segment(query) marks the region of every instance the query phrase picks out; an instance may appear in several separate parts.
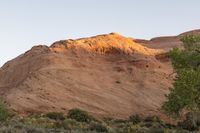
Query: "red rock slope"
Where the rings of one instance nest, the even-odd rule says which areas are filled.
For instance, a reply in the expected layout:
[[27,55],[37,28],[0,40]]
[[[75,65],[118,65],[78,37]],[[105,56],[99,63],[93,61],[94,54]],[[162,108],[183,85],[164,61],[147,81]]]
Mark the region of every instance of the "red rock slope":
[[43,46],[34,46],[31,50],[8,62],[0,69],[0,94],[5,97],[9,109],[21,114],[40,113],[44,113],[54,111],[58,111],[67,112],[69,109],[77,107],[85,110],[98,117],[104,117],[125,118],[133,114],[140,114],[145,115],[156,114],[160,115],[160,106],[165,99],[165,95],[169,92],[168,88],[171,86],[172,80],[171,74],[173,70],[168,59],[163,60],[159,55],[164,51],[156,49],[151,49],[136,43],[133,39],[124,37],[116,33],[109,34],[75,40],[57,41],[51,47]]

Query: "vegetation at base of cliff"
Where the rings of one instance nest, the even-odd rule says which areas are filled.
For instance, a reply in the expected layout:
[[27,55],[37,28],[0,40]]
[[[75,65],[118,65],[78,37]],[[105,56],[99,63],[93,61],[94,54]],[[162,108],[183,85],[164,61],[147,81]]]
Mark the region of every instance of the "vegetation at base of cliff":
[[[95,119],[94,117],[87,112],[80,109],[72,109],[65,113],[57,112],[50,112],[44,115],[34,115],[27,117],[19,117],[16,115],[9,115],[9,114],[3,101],[4,100],[0,100],[0,133],[177,133],[190,132],[181,127],[186,127],[184,126],[191,122],[187,121],[178,127],[162,122],[159,118],[155,116],[151,116],[143,118],[138,115],[134,115],[130,116],[127,120],[117,120],[106,118],[102,120]],[[189,126],[190,128],[190,123]]]
[[85,111],[81,110],[82,109],[74,108],[76,109],[72,109],[68,111],[68,113],[67,117],[71,119],[73,119],[79,122],[84,122],[88,123],[92,121],[95,121],[95,118],[94,118]]
[[[105,118],[101,120],[96,119],[87,113],[87,112],[80,109],[71,109],[67,115],[59,112],[54,112],[48,113],[44,115],[37,115],[26,117],[10,116],[7,120],[0,123],[0,133],[200,133],[196,130],[191,132],[190,129],[193,130],[193,126],[191,122],[191,117],[192,116],[188,115],[187,120],[181,123],[176,126],[166,123],[161,120],[156,116],[149,116],[144,118],[137,115],[133,115],[126,119],[121,119],[117,120],[109,118]],[[79,117],[71,117],[71,113],[74,114]],[[84,121],[89,118],[93,119],[89,121]],[[80,118],[84,118],[80,122]]]
[[196,131],[191,132],[191,131],[183,128],[189,123],[183,123],[177,126],[175,126],[165,123],[158,119],[158,117],[154,116],[149,117],[145,118],[139,118],[138,116],[130,117],[130,119],[125,120],[121,120],[107,119],[95,121],[85,122],[79,122],[74,119],[67,118],[65,115],[65,119],[59,120],[61,119],[52,119],[48,118],[45,114],[40,116],[32,116],[24,118],[22,118],[15,116],[4,122],[1,122],[0,127],[0,133],[200,133],[200,132]]

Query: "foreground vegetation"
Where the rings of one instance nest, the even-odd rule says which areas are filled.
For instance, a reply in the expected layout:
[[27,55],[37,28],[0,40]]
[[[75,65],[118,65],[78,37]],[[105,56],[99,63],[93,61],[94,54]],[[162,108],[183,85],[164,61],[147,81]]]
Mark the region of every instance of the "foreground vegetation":
[[[22,118],[15,115],[9,115],[8,116],[6,112],[3,118],[6,119],[1,119],[0,128],[0,133],[200,133],[200,131],[196,130],[190,131],[189,129],[184,129],[191,126],[190,119],[188,116],[187,123],[181,123],[176,126],[165,123],[158,118],[159,117],[154,116],[143,118],[137,115],[130,116],[127,120],[116,120],[109,118],[105,118],[101,120],[96,119],[83,110],[77,109],[71,109],[66,116],[65,114],[58,112],[53,112],[43,115],[38,115],[26,117]],[[0,110],[0,114],[3,111],[4,113],[4,110]]]

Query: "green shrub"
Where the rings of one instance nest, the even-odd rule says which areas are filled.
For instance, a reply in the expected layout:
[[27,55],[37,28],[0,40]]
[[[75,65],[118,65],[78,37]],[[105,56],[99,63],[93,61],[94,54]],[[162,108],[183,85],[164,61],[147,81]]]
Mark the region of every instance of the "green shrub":
[[54,120],[64,120],[65,118],[63,113],[57,112],[49,112],[51,113],[47,113],[46,116],[47,117]]
[[108,128],[106,124],[104,123],[95,122],[91,122],[89,126],[89,130],[98,132],[99,133],[104,132],[104,133],[108,132]]
[[73,119],[79,122],[88,122],[86,123],[93,121],[91,120],[96,120],[94,118],[85,111],[81,110],[76,108],[77,109],[73,109],[69,110],[67,117],[71,119]]
[[80,127],[80,122],[79,124],[76,120],[72,119],[66,119],[65,121],[64,119],[62,126],[63,124],[64,129],[71,130],[75,129],[79,129]]
[[141,122],[142,120],[142,118],[138,115],[133,115],[129,117],[129,122],[132,122],[133,124],[137,124]]
[[7,118],[9,117],[9,114],[6,108],[4,101],[3,102],[2,98],[0,98],[0,121],[4,121],[8,119]]

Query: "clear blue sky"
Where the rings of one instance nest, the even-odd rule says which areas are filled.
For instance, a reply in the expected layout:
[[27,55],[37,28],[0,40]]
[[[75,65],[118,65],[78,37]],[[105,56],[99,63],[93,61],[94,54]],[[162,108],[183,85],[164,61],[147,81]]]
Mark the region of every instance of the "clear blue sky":
[[175,35],[184,31],[200,28],[200,0],[0,0],[0,66],[7,61],[31,48],[33,45],[40,44],[44,44],[49,45],[57,40],[73,38],[77,38],[91,36],[98,34],[109,33],[114,31],[126,36],[137,38],[144,38],[148,39],[152,37],[164,35]]

